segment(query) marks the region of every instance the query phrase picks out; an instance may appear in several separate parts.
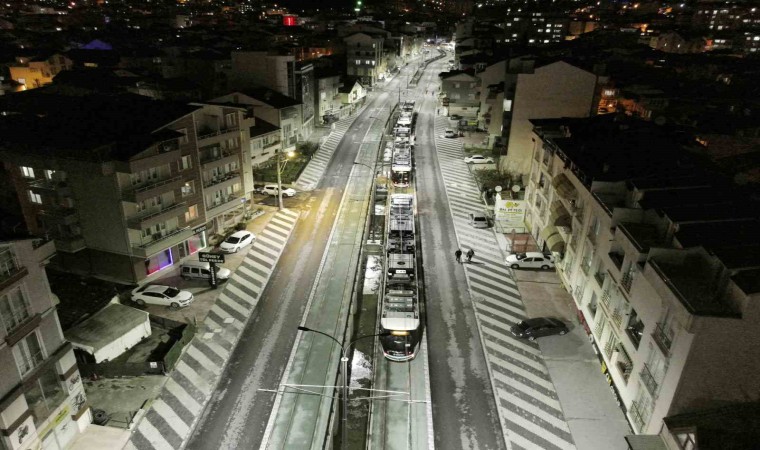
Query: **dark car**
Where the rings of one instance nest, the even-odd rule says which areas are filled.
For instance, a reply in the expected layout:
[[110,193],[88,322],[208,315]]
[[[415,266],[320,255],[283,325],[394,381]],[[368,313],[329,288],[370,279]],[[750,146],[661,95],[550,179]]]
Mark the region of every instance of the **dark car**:
[[533,318],[520,322],[510,328],[511,332],[517,337],[533,340],[539,337],[554,335],[563,335],[568,332],[568,328],[562,321],[551,318]]

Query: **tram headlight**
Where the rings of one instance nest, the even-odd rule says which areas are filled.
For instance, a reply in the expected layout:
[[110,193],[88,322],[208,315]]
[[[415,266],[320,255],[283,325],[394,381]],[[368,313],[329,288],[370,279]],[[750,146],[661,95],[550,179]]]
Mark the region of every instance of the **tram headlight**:
[[408,336],[410,333],[407,331],[393,331],[392,330],[391,335],[396,336]]

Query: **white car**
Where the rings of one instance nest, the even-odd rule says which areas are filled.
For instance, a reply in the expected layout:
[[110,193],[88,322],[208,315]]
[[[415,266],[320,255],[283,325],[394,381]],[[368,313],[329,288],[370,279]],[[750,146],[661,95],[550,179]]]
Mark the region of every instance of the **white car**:
[[473,156],[465,157],[464,159],[465,163],[470,164],[481,164],[490,163],[488,164],[494,163],[494,162],[493,158],[489,157],[485,157],[481,155],[471,155]]
[[506,257],[506,264],[514,269],[522,269],[529,268],[546,270],[555,267],[553,256],[544,254],[539,252],[527,252],[525,253],[518,253],[510,255]]
[[144,306],[147,304],[161,305],[176,308],[188,306],[194,299],[193,294],[188,291],[180,290],[174,287],[159,285],[145,285],[132,290],[132,300],[140,306]]
[[[278,185],[273,184],[263,186],[262,192],[271,196],[278,196]],[[282,190],[283,197],[291,197],[295,196],[296,192],[293,188],[286,188]]]
[[220,245],[220,250],[227,253],[234,253],[247,246],[253,243],[255,239],[255,235],[249,231],[242,230],[234,233],[225,239]]
[[458,137],[457,133],[454,130],[450,129],[446,129],[444,133],[444,137],[449,138],[454,138]]

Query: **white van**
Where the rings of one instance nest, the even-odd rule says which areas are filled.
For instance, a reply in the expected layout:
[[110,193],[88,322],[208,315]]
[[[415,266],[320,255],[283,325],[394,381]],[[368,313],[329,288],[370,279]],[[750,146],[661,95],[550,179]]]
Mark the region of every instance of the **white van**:
[[[184,280],[199,279],[208,280],[210,277],[210,263],[206,262],[202,262],[195,260],[184,261],[180,266],[180,275]],[[228,269],[217,265],[216,268],[217,280],[222,281],[227,280],[230,276],[232,272]]]

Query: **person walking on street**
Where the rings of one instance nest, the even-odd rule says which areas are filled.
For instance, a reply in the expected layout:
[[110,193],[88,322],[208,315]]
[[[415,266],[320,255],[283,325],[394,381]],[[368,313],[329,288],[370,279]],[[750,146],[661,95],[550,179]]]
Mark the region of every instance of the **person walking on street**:
[[471,260],[475,253],[473,249],[471,249],[473,248],[469,249],[466,255],[467,257],[467,262],[471,262]]
[[457,263],[461,263],[461,259],[462,253],[461,249],[457,249],[455,252],[455,255]]

